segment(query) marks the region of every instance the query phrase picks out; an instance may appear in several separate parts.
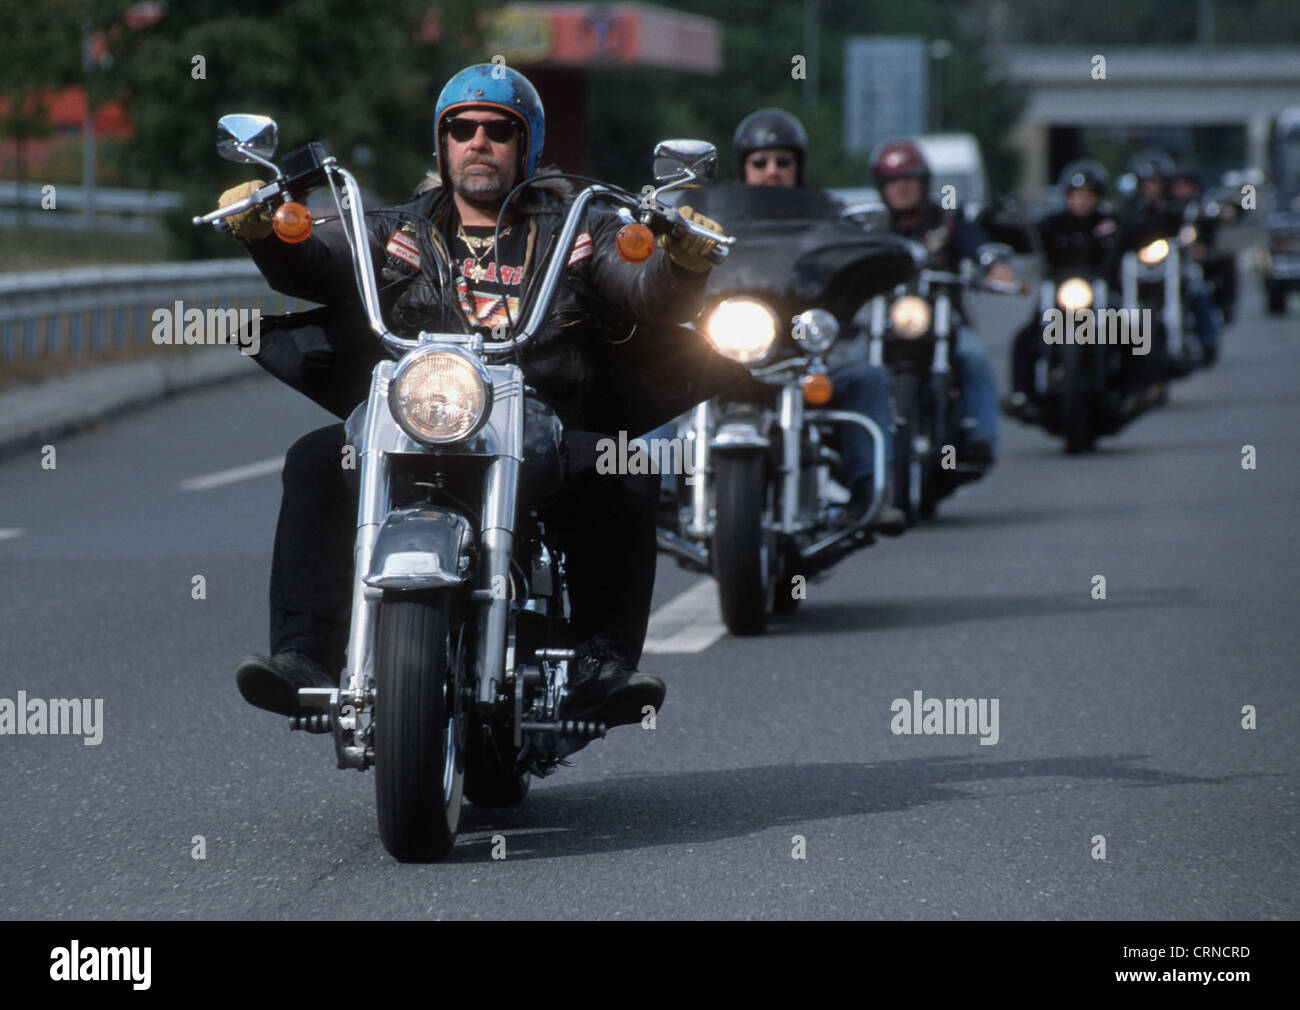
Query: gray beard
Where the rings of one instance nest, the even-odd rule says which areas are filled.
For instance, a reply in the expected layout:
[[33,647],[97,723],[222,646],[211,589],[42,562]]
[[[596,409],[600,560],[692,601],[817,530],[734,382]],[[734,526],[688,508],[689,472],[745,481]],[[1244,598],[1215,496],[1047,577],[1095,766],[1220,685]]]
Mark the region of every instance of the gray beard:
[[497,209],[511,186],[505,182],[499,169],[494,176],[466,173],[453,180],[453,189],[456,194],[473,205],[489,209]]

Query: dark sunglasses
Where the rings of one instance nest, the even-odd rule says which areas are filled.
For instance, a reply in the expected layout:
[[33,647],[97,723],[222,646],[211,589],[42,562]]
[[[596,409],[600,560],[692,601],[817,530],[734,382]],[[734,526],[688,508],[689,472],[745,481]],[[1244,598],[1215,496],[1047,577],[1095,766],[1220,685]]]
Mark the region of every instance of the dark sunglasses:
[[479,127],[483,127],[489,140],[499,144],[505,143],[516,137],[519,127],[515,120],[506,118],[483,121],[473,120],[461,117],[453,117],[445,121],[446,130],[454,140],[460,143],[470,142],[477,134]]
[[788,155],[777,155],[773,156],[756,156],[749,159],[750,166],[757,169],[764,169],[770,160],[775,162],[776,166],[783,169],[788,168],[794,163],[793,157]]

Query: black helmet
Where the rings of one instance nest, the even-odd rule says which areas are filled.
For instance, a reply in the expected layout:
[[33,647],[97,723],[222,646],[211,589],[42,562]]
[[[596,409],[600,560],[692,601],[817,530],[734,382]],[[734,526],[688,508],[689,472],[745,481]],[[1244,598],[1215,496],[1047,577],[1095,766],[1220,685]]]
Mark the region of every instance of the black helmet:
[[1193,182],[1199,191],[1203,187],[1203,180],[1200,168],[1195,162],[1188,160],[1179,162],[1171,176],[1171,180],[1188,180]]
[[1175,170],[1173,161],[1167,153],[1162,150],[1153,148],[1144,150],[1133,156],[1129,163],[1129,170],[1139,181],[1151,178],[1158,178],[1166,181],[1171,178]]
[[1062,191],[1066,193],[1075,188],[1090,188],[1100,197],[1105,195],[1109,180],[1108,172],[1100,163],[1092,159],[1076,159],[1065,166],[1060,175],[1058,183]]
[[754,112],[740,122],[733,137],[733,148],[737,161],[738,170],[743,180],[745,159],[754,151],[767,148],[787,148],[794,151],[797,165],[797,184],[803,186],[807,139],[806,131],[800,121],[792,115],[780,109],[769,108]]

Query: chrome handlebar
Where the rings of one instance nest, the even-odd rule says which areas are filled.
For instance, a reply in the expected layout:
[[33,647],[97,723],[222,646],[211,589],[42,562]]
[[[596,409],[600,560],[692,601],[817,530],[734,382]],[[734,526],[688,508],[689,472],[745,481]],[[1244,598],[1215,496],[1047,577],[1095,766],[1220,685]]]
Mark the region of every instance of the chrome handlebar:
[[[557,247],[546,268],[538,295],[522,329],[512,339],[483,341],[483,353],[493,355],[519,351],[532,340],[544,325],[586,209],[593,199],[600,198],[642,212],[643,224],[657,218],[673,234],[687,233],[714,240],[715,244],[706,257],[715,263],[723,262],[735,240],[683,218],[678,210],[657,204],[648,207],[629,194],[605,185],[593,184],[579,192],[568,211],[557,241]],[[375,279],[373,260],[366,230],[360,190],[353,175],[330,156],[321,163],[351,249],[355,279],[370,327],[386,347],[400,355],[419,346],[420,340],[397,337],[384,324]],[[245,198],[191,220],[195,226],[212,225],[218,227],[227,219],[277,198],[285,191],[277,179]],[[341,182],[351,198],[345,208],[337,184]]]

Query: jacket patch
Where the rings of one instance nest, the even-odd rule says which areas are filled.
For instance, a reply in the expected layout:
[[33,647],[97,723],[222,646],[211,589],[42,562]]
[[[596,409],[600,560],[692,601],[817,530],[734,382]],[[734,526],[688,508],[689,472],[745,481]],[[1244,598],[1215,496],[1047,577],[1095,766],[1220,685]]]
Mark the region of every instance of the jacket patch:
[[404,261],[416,269],[420,268],[420,256],[415,239],[407,232],[399,228],[392,233],[385,247],[387,253]]
[[580,233],[575,242],[572,253],[568,261],[567,265],[571,266],[585,258],[590,257],[593,253],[593,243],[591,235],[587,230]]

